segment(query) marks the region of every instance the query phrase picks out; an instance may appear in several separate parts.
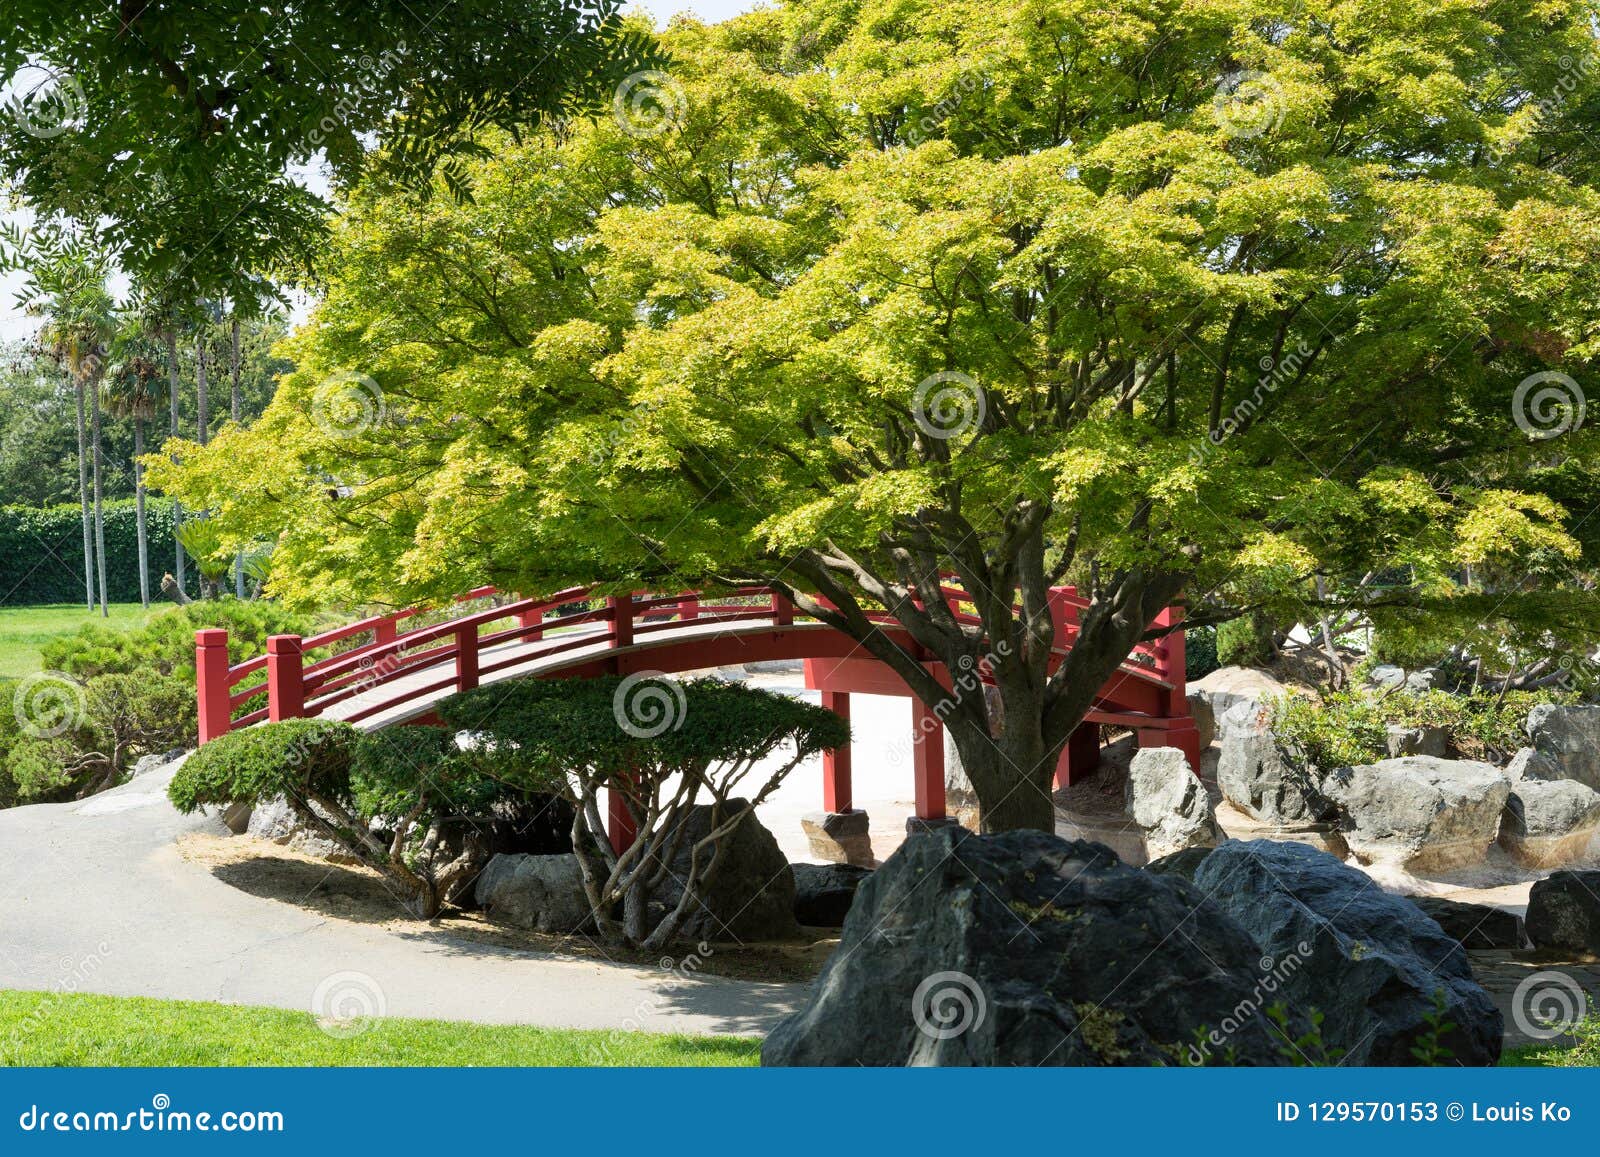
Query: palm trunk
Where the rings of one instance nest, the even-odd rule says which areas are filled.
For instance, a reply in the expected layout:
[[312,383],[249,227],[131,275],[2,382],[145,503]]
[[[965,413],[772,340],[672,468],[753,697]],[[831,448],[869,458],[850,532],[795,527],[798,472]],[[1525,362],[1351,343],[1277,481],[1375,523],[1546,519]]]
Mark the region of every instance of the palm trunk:
[[203,335],[196,338],[195,354],[196,359],[197,419],[197,440],[202,447],[208,443],[209,408],[208,383],[204,340]]
[[[167,328],[164,335],[169,366],[169,387],[171,418],[171,436],[176,439],[179,435],[180,415],[180,381],[176,329],[175,324]],[[174,578],[177,590],[182,594],[185,584],[185,554],[182,544],[177,539],[177,533],[182,524],[182,506],[175,498],[172,503],[172,522],[174,538],[175,558]]]
[[97,577],[102,616],[109,617],[105,552],[103,505],[102,494],[102,427],[99,385],[96,381],[92,387],[92,445],[94,522]]
[[144,418],[134,417],[134,472],[136,491],[136,533],[141,605],[147,610],[150,605],[147,526],[146,515],[146,497],[141,460],[145,452],[144,439]]
[[95,606],[94,561],[88,476],[85,385],[78,368],[74,367],[71,371],[76,395],[76,423],[80,504],[83,536],[86,600],[87,610],[92,613]]

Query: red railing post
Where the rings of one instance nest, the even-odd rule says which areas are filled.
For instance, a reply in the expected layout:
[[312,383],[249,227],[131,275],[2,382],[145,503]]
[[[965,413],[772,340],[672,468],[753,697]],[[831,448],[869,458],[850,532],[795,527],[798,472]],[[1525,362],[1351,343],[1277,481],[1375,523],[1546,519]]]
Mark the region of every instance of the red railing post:
[[469,623],[458,628],[455,633],[456,651],[456,688],[458,692],[468,691],[479,686],[479,637],[476,623]]
[[543,635],[542,627],[544,615],[542,608],[526,609],[518,613],[517,617],[519,628],[523,628],[522,640],[527,641],[534,641],[542,639]]
[[1186,639],[1181,625],[1184,617],[1183,608],[1174,606],[1166,609],[1157,615],[1153,625],[1157,628],[1176,627],[1159,642],[1157,670],[1162,678],[1174,686],[1169,696],[1169,710],[1174,716],[1188,713],[1186,702]]
[[611,614],[611,625],[610,646],[614,648],[630,647],[634,642],[633,631],[633,598],[630,593],[606,598],[606,605]]
[[377,623],[374,629],[374,644],[392,643],[397,638],[397,627],[396,620],[391,617],[386,617]]
[[305,716],[302,638],[297,635],[276,635],[268,638],[266,661],[268,702],[268,719],[275,722]]
[[1047,595],[1055,638],[1053,646],[1066,647],[1069,634],[1074,633],[1079,620],[1080,609],[1071,599],[1075,598],[1077,592],[1075,587],[1055,587],[1050,589]]
[[770,605],[774,624],[778,626],[787,626],[792,624],[794,620],[794,605],[783,595],[774,589],[770,596]]
[[698,592],[688,592],[679,599],[679,616],[681,621],[686,621],[698,619],[700,612],[700,602]]
[[223,629],[203,629],[196,632],[196,658],[199,744],[203,744],[228,732],[231,726],[228,643],[228,632]]

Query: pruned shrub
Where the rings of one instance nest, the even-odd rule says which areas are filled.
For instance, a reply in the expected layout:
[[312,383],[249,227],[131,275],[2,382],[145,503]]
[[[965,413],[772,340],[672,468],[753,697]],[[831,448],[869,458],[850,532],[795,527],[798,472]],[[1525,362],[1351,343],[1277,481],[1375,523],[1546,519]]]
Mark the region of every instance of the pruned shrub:
[[[478,734],[501,758],[494,770],[529,789],[554,791],[574,808],[573,839],[592,913],[603,935],[654,950],[672,941],[726,861],[723,852],[737,826],[806,758],[849,741],[848,725],[833,712],[784,696],[721,681],[607,676],[580,680],[527,681],[478,689],[446,699],[436,710],[449,725]],[[637,832],[633,843],[620,854],[611,846],[601,807],[601,792],[616,793]],[[652,927],[651,900],[665,890],[674,863],[687,850],[689,867],[675,904]],[[686,846],[690,811],[704,801],[711,805],[710,829]],[[748,796],[750,807],[733,806],[739,795]],[[757,773],[755,769],[780,752],[778,759]],[[749,777],[756,790],[740,787]]]
[[1263,614],[1256,612],[1237,619],[1226,621],[1217,626],[1215,639],[1217,660],[1221,666],[1265,667],[1275,658],[1274,631],[1271,622]]
[[501,801],[525,801],[527,792],[483,770],[498,758],[493,752],[460,749],[452,732],[435,726],[394,727],[366,735],[344,722],[311,719],[265,724],[226,734],[200,748],[176,773],[168,794],[180,811],[191,812],[202,805],[256,804],[282,796],[306,824],[388,878],[413,912],[426,919],[437,914],[460,873],[477,869],[458,855],[445,834],[451,820],[488,819]]

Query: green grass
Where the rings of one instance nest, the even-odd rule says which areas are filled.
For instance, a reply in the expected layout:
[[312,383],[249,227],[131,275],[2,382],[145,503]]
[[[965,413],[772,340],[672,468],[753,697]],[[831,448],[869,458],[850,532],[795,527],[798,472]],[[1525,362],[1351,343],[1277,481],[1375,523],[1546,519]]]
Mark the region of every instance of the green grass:
[[147,612],[137,603],[110,604],[108,619],[102,617],[98,607],[92,617],[82,604],[15,607],[0,607],[0,677],[20,678],[40,670],[40,651],[44,644],[57,637],[73,633],[85,622],[103,622],[115,628],[128,629],[143,625],[148,615],[169,604],[153,605],[152,612]]
[[0,1064],[58,1066],[719,1066],[756,1064],[760,1042],[752,1038],[683,1036],[616,1031],[564,1030],[392,1018],[323,1026],[308,1013],[197,1002],[0,990]]

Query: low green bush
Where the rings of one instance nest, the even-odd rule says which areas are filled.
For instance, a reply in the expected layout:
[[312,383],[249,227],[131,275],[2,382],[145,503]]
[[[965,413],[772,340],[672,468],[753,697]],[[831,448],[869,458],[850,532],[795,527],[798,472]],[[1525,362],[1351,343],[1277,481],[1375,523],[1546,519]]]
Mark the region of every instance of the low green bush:
[[1216,659],[1221,666],[1266,667],[1275,657],[1273,628],[1269,620],[1258,612],[1221,623],[1215,629]]
[[1203,678],[1221,666],[1219,661],[1216,628],[1207,626],[1185,630],[1185,654],[1186,680],[1192,682]]
[[135,673],[180,676],[192,684],[195,666],[195,631],[206,628],[222,628],[228,630],[230,662],[237,663],[264,652],[268,636],[279,634],[312,634],[317,624],[309,615],[287,611],[275,602],[223,598],[172,607],[153,616],[143,628],[124,632],[91,622],[74,633],[50,641],[42,649],[43,667],[85,678],[106,673]]
[[502,758],[490,750],[460,750],[452,732],[440,727],[400,726],[365,735],[344,722],[312,719],[263,724],[229,733],[201,747],[177,772],[168,790],[173,804],[186,814],[204,805],[249,804],[283,797],[303,821],[388,878],[407,899],[414,914],[428,919],[439,911],[461,872],[478,870],[476,864],[456,863],[455,851],[441,837],[448,821],[486,821],[501,802],[526,803],[526,791],[488,773]]
[[[667,676],[634,676],[563,680],[529,680],[478,689],[445,699],[436,710],[449,726],[482,736],[503,759],[494,772],[532,790],[551,791],[567,801],[575,811],[574,843],[592,912],[602,935],[654,950],[675,938],[722,866],[727,837],[806,758],[849,741],[849,726],[833,712],[789,697],[715,680],[678,681]],[[637,833],[633,846],[619,856],[602,825],[601,790],[622,801]],[[689,813],[704,800],[710,807],[709,832],[690,847],[684,848]],[[660,920],[658,896],[680,885],[682,889]],[[680,876],[675,864],[686,850],[691,859]],[[734,805],[740,794],[748,798],[749,807]],[[748,778],[755,790],[741,788]]]

